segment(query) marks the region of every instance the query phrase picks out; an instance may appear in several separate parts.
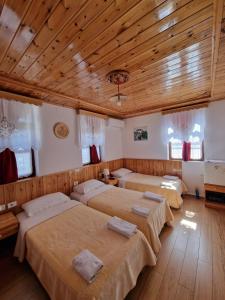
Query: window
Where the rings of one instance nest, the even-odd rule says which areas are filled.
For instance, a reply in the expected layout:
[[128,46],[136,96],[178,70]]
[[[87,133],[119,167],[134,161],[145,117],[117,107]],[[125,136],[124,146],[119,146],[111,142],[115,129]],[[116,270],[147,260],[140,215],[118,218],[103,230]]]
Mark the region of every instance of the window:
[[[84,165],[89,164],[91,163],[90,152],[90,147],[83,147],[82,150],[82,164]],[[101,151],[100,146],[96,146],[97,151],[98,155],[98,156],[101,160]]]
[[[182,158],[182,145],[181,141],[175,141],[177,142],[171,141],[169,144],[169,158],[173,160],[181,160]],[[198,161],[203,160],[203,147],[202,143],[195,141],[191,141],[191,147],[190,160],[193,161]]]
[[84,147],[86,148],[82,148],[82,163],[83,165],[88,164],[90,164],[91,160],[90,159],[90,147]]
[[32,151],[28,151],[26,152],[17,152],[15,153],[17,165],[18,173],[18,177],[21,178],[32,176],[34,172],[32,155]]

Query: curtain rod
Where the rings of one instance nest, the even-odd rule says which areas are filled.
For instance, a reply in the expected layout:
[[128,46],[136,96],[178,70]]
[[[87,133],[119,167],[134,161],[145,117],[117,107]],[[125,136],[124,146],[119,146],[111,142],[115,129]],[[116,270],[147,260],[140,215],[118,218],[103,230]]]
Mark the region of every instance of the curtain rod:
[[185,106],[178,107],[169,109],[162,110],[161,112],[163,115],[168,114],[184,111],[192,110],[194,109],[198,109],[206,107],[208,107],[209,102],[204,102],[197,104],[193,104]]
[[105,119],[108,119],[108,116],[106,115],[101,114],[85,110],[81,109],[79,109],[78,112],[78,114],[89,115]]
[[0,98],[4,98],[8,100],[12,100],[20,102],[27,103],[35,105],[40,106],[43,104],[43,101],[39,99],[34,98],[13,93],[0,90]]

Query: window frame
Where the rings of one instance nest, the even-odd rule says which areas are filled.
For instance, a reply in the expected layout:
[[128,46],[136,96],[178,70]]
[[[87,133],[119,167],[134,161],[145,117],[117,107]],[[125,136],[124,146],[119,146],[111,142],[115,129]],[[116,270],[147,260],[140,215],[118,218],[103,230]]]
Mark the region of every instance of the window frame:
[[[201,154],[202,154],[200,159],[196,159],[190,158],[189,161],[204,161],[204,141],[202,141],[201,146]],[[182,159],[173,158],[172,155],[172,142],[169,142],[168,146],[169,150],[169,160],[175,160],[182,161]]]

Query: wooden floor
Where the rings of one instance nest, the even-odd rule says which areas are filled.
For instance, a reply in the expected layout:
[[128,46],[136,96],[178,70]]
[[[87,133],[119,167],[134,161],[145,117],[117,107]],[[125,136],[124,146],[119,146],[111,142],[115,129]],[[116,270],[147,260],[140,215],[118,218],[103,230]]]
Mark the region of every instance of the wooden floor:
[[[151,300],[155,299],[162,300],[167,300],[171,299],[176,300],[196,299],[207,300],[225,300],[225,211],[221,211],[205,208],[202,200],[196,200],[191,197],[186,197],[182,210],[173,210],[175,218],[174,228],[165,228],[160,236],[162,243],[162,247],[158,259],[157,266],[153,268],[145,268],[139,277],[136,287],[127,296],[126,300]],[[13,247],[14,241],[7,241],[7,248],[6,241],[0,243],[0,300],[42,300],[49,299],[46,293],[38,281],[27,263],[19,264],[9,253],[9,249]]]

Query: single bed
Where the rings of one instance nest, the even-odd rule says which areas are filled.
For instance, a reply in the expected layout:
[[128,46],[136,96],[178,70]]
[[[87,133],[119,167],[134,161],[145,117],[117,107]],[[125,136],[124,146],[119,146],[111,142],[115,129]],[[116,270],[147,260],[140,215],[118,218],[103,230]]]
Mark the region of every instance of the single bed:
[[[187,189],[185,185],[182,180],[178,179],[170,180],[160,176],[156,176],[137,173],[131,171],[129,172],[125,172],[121,174],[123,176],[117,176],[119,182],[119,186],[124,188],[138,191],[142,192],[149,191],[159,194],[165,197],[168,202],[170,207],[178,209],[182,206],[183,200],[181,195],[187,192]],[[120,173],[113,172],[115,175]]]
[[[99,187],[82,194],[75,190],[70,196],[71,198],[79,201],[97,210],[112,216],[116,216],[137,225],[139,230],[141,230],[145,235],[152,248],[157,255],[161,247],[159,235],[166,222],[169,226],[173,219],[173,215],[168,205],[166,200],[159,202],[143,198],[143,193],[112,186],[101,183]],[[150,212],[147,218],[136,214],[132,212],[132,207],[136,205],[149,208]],[[90,181],[88,181],[82,184],[89,184]]]
[[[115,232],[108,229],[106,225],[110,217],[77,202],[69,200],[64,203],[58,205],[44,210],[36,215],[28,217],[24,211],[18,215],[20,226],[15,253],[21,262],[25,255],[33,270],[48,293],[51,299],[58,300],[91,299],[111,299],[122,300],[135,285],[139,274],[145,265],[153,266],[157,262],[154,253],[143,234],[139,231],[129,239]],[[94,282],[90,284],[85,281],[72,267],[72,258],[86,248],[102,260],[104,265],[96,277]]]

